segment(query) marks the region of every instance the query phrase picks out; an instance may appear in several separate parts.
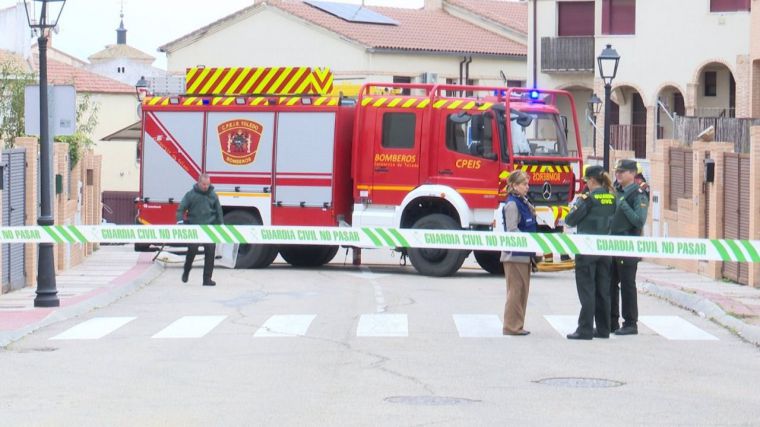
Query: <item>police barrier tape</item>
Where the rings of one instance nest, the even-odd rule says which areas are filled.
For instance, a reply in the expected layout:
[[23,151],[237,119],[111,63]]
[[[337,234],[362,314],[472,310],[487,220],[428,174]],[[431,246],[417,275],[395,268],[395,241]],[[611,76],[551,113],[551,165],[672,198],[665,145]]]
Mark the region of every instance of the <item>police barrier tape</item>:
[[658,238],[540,233],[512,233],[456,230],[437,230],[378,228],[312,227],[219,225],[127,226],[107,225],[84,226],[51,226],[7,227],[0,229],[0,243],[53,243],[66,244],[89,243],[162,243],[171,244],[208,243],[298,244],[355,246],[365,248],[396,248],[401,247],[533,252],[537,253],[576,254],[745,262],[760,262],[760,241],[711,239]]

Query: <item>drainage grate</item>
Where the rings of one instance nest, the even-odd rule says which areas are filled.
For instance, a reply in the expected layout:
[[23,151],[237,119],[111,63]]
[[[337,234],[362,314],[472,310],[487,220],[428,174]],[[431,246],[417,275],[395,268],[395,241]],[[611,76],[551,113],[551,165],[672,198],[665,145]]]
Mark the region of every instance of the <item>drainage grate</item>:
[[467,404],[478,403],[482,401],[476,400],[464,398],[441,396],[392,396],[384,399],[384,402],[410,405],[423,406],[450,406]]
[[598,378],[568,377],[561,377],[559,378],[546,378],[534,381],[536,383],[560,387],[581,388],[604,388],[619,387],[625,384],[625,383],[618,381]]

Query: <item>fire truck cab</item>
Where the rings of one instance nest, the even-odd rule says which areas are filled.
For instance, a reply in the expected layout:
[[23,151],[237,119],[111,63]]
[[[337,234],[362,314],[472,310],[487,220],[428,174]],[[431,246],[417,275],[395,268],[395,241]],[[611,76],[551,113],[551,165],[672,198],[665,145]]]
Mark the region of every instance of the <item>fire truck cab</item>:
[[[491,87],[405,84],[366,84],[357,99],[323,95],[331,85],[322,69],[264,68],[255,69],[188,69],[187,95],[145,98],[142,103],[141,182],[137,221],[146,224],[174,224],[178,202],[203,172],[211,176],[228,224],[491,230],[497,222],[500,203],[504,200],[506,175],[517,168],[531,175],[530,198],[536,206],[542,226],[551,229],[559,229],[577,185],[582,158],[579,145],[567,141],[581,141],[577,129],[569,130],[556,105],[564,97],[576,115],[572,98],[567,92]],[[279,253],[291,265],[316,266],[329,262],[337,253],[338,247],[293,245],[240,245],[236,267],[261,268],[270,265]],[[413,266],[421,273],[436,276],[452,275],[460,268],[469,251],[458,250],[398,248],[408,254]],[[475,252],[475,258],[484,269],[493,273],[501,271],[498,252]]]
[[[501,216],[498,208],[506,195],[506,176],[515,169],[525,170],[531,177],[529,197],[537,208],[539,222],[544,230],[561,229],[568,202],[573,198],[582,159],[579,146],[570,143],[568,121],[560,116],[557,106],[558,99],[565,98],[574,107],[571,96],[565,91],[542,91],[519,88],[399,84],[387,85],[365,85],[359,98],[354,133],[352,177],[354,181],[352,223],[353,227],[382,226],[406,228],[490,230]],[[439,276],[452,274],[460,268],[468,251],[413,249],[406,250],[414,267],[424,274]],[[484,269],[494,273],[502,271],[498,252],[475,252],[475,258]],[[421,92],[421,96],[403,95],[371,95],[378,87],[390,92]],[[578,129],[573,129],[575,142],[579,140]]]

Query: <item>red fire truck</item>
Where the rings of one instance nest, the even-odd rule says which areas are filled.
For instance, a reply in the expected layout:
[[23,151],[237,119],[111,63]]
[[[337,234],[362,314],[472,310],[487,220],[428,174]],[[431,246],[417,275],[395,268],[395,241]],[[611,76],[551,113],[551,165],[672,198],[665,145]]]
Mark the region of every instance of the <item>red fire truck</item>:
[[[148,97],[142,101],[141,180],[137,220],[144,224],[173,224],[179,200],[203,172],[209,174],[220,198],[227,224],[368,227],[489,230],[496,224],[498,208],[505,196],[505,177],[516,168],[531,174],[530,198],[536,206],[540,225],[546,229],[559,229],[579,183],[582,158],[579,130],[559,113],[558,102],[566,102],[576,118],[573,97],[565,91],[494,87],[415,84],[365,84],[357,98],[330,96],[331,74],[323,69],[281,67],[277,68],[189,68],[184,96]],[[280,254],[291,265],[316,266],[327,263],[337,254],[338,247],[285,245],[240,245],[236,263],[237,268],[264,268]],[[436,276],[452,275],[460,268],[469,252],[460,250],[400,248],[420,273]],[[492,274],[501,271],[498,252],[475,252],[476,261]]]

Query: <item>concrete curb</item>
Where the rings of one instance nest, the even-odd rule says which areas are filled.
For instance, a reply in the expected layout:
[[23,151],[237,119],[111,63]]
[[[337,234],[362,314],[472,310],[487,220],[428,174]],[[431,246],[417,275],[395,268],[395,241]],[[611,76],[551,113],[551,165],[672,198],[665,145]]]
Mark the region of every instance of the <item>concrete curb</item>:
[[703,297],[677,289],[661,286],[649,280],[647,280],[640,285],[640,289],[649,294],[667,301],[676,306],[689,310],[701,317],[709,319],[713,321],[734,333],[742,339],[756,346],[760,347],[760,327],[750,325],[728,314],[719,306],[715,303]]
[[153,263],[148,269],[136,279],[126,284],[116,287],[110,291],[101,294],[87,300],[74,305],[56,310],[41,320],[16,330],[3,332],[0,332],[0,349],[3,349],[14,342],[35,331],[55,323],[70,319],[87,313],[95,309],[105,307],[122,298],[131,294],[150,283],[160,275],[163,271],[164,267],[158,263]]

